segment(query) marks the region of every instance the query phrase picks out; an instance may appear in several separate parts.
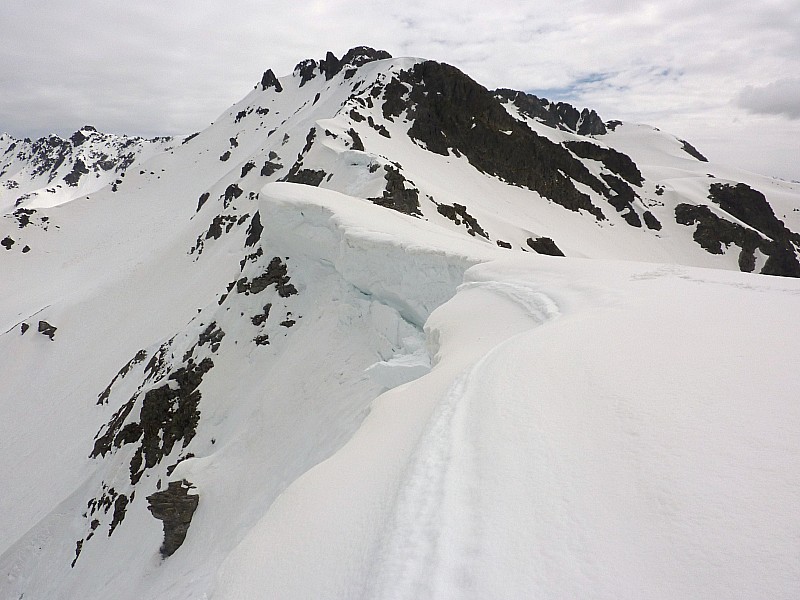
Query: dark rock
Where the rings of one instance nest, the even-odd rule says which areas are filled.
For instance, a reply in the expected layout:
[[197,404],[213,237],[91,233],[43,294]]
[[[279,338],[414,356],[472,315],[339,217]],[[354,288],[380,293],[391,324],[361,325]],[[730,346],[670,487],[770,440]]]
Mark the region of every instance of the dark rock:
[[270,302],[263,306],[262,313],[253,316],[251,319],[252,324],[256,326],[260,326],[264,324],[268,318],[272,306]]
[[308,133],[306,139],[306,143],[301,151],[300,156],[299,154],[298,160],[305,156],[311,148],[316,137],[316,128],[311,128]]
[[394,77],[386,86],[385,99],[382,109],[384,118],[391,120],[395,117],[399,117],[405,108],[405,103],[403,99],[408,90],[408,86]]
[[77,147],[84,143],[88,138],[79,130],[72,134],[70,141],[72,142],[73,146]]
[[509,249],[513,248],[511,244],[502,240],[497,240],[496,242],[498,246],[504,248]]
[[793,277],[800,277],[800,263],[795,252],[791,249],[773,242],[767,242],[764,246],[766,245],[768,257],[766,262],[760,274]]
[[110,537],[117,526],[121,523],[124,518],[129,501],[128,497],[123,494],[119,494],[116,498],[114,505],[114,510],[108,533],[109,537]]
[[196,137],[200,134],[200,132],[196,132],[188,136],[182,141],[182,145],[187,143]]
[[317,68],[317,62],[313,59],[307,59],[302,61],[295,66],[294,73],[295,75],[300,77],[301,81],[298,87],[302,87],[315,76],[315,72]]
[[734,185],[715,183],[709,187],[709,198],[723,210],[778,242],[782,242],[786,245],[793,241],[800,246],[800,236],[787,228],[782,220],[777,218],[773,210],[762,193],[742,183]]
[[509,183],[524,186],[572,211],[585,210],[601,221],[605,218],[599,207],[593,205],[589,196],[578,191],[570,178],[602,190],[603,186],[583,165],[564,148],[540,136],[510,116],[498,100],[487,90],[452,66],[430,61],[415,64],[412,69],[399,73],[400,81],[409,85],[408,100],[391,96],[388,85],[385,98],[393,108],[401,104],[414,121],[408,132],[410,137],[432,152],[447,156],[450,148],[465,156],[476,169],[504,180]]
[[602,120],[595,111],[584,108],[581,112],[580,120],[578,126],[577,133],[580,135],[603,135],[608,133]]
[[513,103],[522,115],[535,119],[550,127],[573,132],[582,135],[602,135],[607,133],[606,127],[602,120],[595,111],[585,108],[580,112],[570,104],[564,103],[552,103],[545,99],[519,91],[502,88],[494,91],[494,96],[501,100]]
[[162,344],[156,352],[151,357],[143,369],[146,376],[146,381],[150,382],[159,380],[167,373],[169,366],[169,358],[171,354],[170,349],[170,343],[169,341]]
[[636,227],[641,228],[642,224],[641,220],[638,214],[634,211],[632,207],[629,207],[628,211],[622,214],[622,218],[630,225]]
[[292,327],[296,322],[295,320],[290,319],[286,319],[279,324],[282,326],[288,328]]
[[125,421],[132,410],[136,400],[136,395],[119,408],[113,416],[102,432],[97,434],[92,452],[91,451],[90,458],[95,458],[99,456],[105,457],[106,453],[110,452],[115,439],[123,427]]
[[629,156],[610,148],[605,148],[593,143],[584,141],[568,141],[563,144],[578,156],[584,158],[600,161],[608,170],[624,179],[632,185],[641,186],[644,180],[643,176],[634,162]]
[[242,195],[243,191],[238,185],[234,183],[229,185],[226,189],[224,193],[224,201],[223,205],[226,209],[233,201],[233,200],[238,198]]
[[220,161],[225,162],[230,159],[231,153],[229,150],[226,150],[219,158]]
[[[136,394],[118,410],[103,430],[97,435],[91,457],[103,456],[112,449],[112,445],[117,446],[140,442],[130,462],[130,478],[133,485],[139,481],[145,470],[151,468],[160,462],[163,457],[169,455],[176,443],[181,442],[184,447],[193,439],[200,416],[198,408],[201,394],[198,388],[204,376],[214,365],[210,358],[205,358],[199,364],[190,358],[185,365],[173,371],[164,383],[146,392],[137,421],[126,422],[137,402]],[[220,336],[212,329],[207,338],[210,343],[218,343]],[[151,360],[157,359],[165,348],[168,353],[170,345],[166,343]],[[154,365],[150,371],[160,373],[165,369]]]
[[270,161],[266,161],[260,172],[261,176],[271,176],[283,167],[281,163]]
[[263,345],[269,345],[269,338],[267,334],[261,334],[256,336],[253,340],[255,344],[260,346]]
[[245,247],[253,247],[259,240],[263,231],[263,227],[260,221],[260,214],[257,210],[252,218],[247,230],[247,237],[245,241]]
[[383,137],[390,138],[390,134],[384,125],[380,124],[376,124],[371,114],[367,119],[369,126],[383,136]]
[[75,160],[72,171],[63,178],[66,183],[71,186],[77,186],[78,182],[82,176],[89,173],[88,169],[82,160],[79,158]]
[[23,322],[21,325],[21,335],[24,335],[29,328],[30,327],[28,323]]
[[684,204],[678,204],[675,209],[676,221],[683,225],[698,225],[692,237],[700,246],[711,254],[723,254],[722,245],[728,246],[733,243],[741,248],[738,261],[740,270],[750,273],[755,267],[754,251],[758,249],[769,257],[761,271],[762,274],[792,277],[800,277],[800,262],[791,246],[785,246],[776,241],[765,239],[755,231],[722,218],[713,213],[709,207]]
[[129,423],[124,426],[114,438],[113,446],[117,448],[127,444],[133,443],[139,440],[143,431],[141,425],[138,423]]
[[198,341],[198,346],[202,346],[208,343],[213,353],[217,352],[221,343],[221,340],[224,338],[225,334],[223,330],[217,326],[216,322],[212,322],[199,336]]
[[479,235],[487,239],[489,237],[474,217],[468,213],[465,206],[455,203],[452,207],[444,204],[437,205],[437,211],[444,216],[451,220],[457,225],[464,224],[469,234],[473,236]]
[[632,188],[622,179],[610,173],[602,173],[601,178],[609,187],[612,193],[606,195],[610,204],[619,212],[631,207],[632,203],[636,199],[636,195]]
[[179,482],[170,482],[166,490],[157,492],[147,497],[148,503],[148,509],[155,518],[163,522],[164,540],[160,548],[161,555],[165,558],[171,556],[184,542],[195,511],[199,502],[199,495],[188,493],[194,486],[185,479]]
[[383,50],[377,50],[367,46],[357,46],[347,51],[340,61],[341,65],[350,65],[354,67],[359,67],[370,62],[392,58],[391,54]]
[[421,216],[419,201],[419,190],[412,186],[406,187],[407,181],[397,168],[391,165],[384,165],[385,174],[386,187],[381,198],[367,198],[372,202],[378,205],[388,208],[413,216]]
[[[71,564],[71,566],[73,569],[75,565],[82,550],[82,545],[83,547],[84,540],[78,540],[76,544],[75,556]],[[19,597],[22,598],[22,596]]]
[[358,151],[364,151],[365,148],[361,139],[358,133],[351,127],[347,132],[350,136],[353,141],[352,149]]
[[693,146],[688,142],[684,140],[679,140],[682,144],[682,150],[693,157],[699,161],[704,162],[708,162],[708,159],[703,155]]
[[271,285],[275,285],[278,294],[282,297],[287,297],[298,293],[294,285],[290,283],[287,266],[283,263],[279,257],[274,257],[269,264],[265,272],[250,281],[246,278],[239,279],[236,284],[237,293],[254,294],[259,293]]
[[[17,221],[19,228],[23,228],[31,224],[31,217],[36,213],[35,209],[18,208],[11,213]],[[45,221],[47,217],[43,217],[41,221]]]
[[6,250],[10,250],[15,243],[16,243],[14,239],[9,236],[6,236],[1,242],[0,240],[0,245],[4,246]]
[[645,211],[642,216],[645,224],[648,228],[652,230],[659,231],[662,229],[662,225],[654,215],[649,211]]
[[621,121],[617,120],[611,120],[607,122],[606,121],[605,125],[608,130],[615,131],[617,127],[623,124]]
[[552,239],[547,237],[541,237],[534,239],[529,237],[526,241],[527,245],[532,249],[539,254],[554,256],[565,256],[563,252],[560,250]]
[[205,239],[219,239],[223,233],[223,227],[225,228],[224,233],[228,233],[237,222],[237,217],[230,215],[217,215],[213,219],[205,236]]
[[324,170],[303,169],[301,168],[297,169],[293,168],[282,180],[282,181],[318,187],[323,182],[327,174]]
[[[299,76],[301,80],[299,88],[316,76],[318,68],[320,73],[325,75],[326,80],[330,80],[346,66],[357,67],[372,61],[391,58],[390,54],[381,50],[377,50],[364,46],[360,46],[351,49],[339,60],[331,51],[327,52],[325,58],[318,62],[313,59],[306,59],[296,65],[294,71],[295,76]],[[352,77],[351,73],[347,78]]]
[[735,243],[742,248],[746,247],[752,251],[758,247],[760,242],[760,236],[751,230],[747,230],[739,225],[721,218],[714,214],[709,207],[682,203],[677,205],[675,210],[676,222],[682,225],[698,225],[693,238],[703,249],[712,254],[723,254],[722,244],[726,246]]
[[253,161],[248,161],[242,168],[240,178],[244,178],[256,165]]
[[320,63],[320,70],[325,76],[327,81],[328,80],[332,79],[341,69],[343,65],[332,52],[328,51],[325,58]]
[[282,86],[275,75],[271,69],[267,69],[263,74],[260,83],[263,92],[264,91],[269,88],[273,88],[279,93],[283,91]]
[[169,382],[148,391],[145,396],[140,413],[140,421],[142,432],[141,444],[131,462],[131,483],[137,483],[144,471],[156,465],[165,456],[169,455],[176,443],[180,441],[184,447],[193,439],[200,416],[198,407],[201,396],[198,388],[204,376],[214,365],[210,358],[206,358],[198,364],[190,359],[187,365],[176,370],[169,377]]
[[48,337],[52,341],[54,340],[54,336],[57,328],[45,321],[42,320],[38,322],[38,332]]
[[197,213],[201,209],[204,204],[209,198],[210,197],[210,193],[209,192],[205,192],[199,197],[198,201],[198,205],[196,211]]

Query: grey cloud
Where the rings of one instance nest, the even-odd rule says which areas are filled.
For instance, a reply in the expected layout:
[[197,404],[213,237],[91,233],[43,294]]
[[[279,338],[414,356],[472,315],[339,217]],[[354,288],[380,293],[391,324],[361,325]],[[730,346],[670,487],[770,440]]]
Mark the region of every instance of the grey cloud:
[[793,119],[800,119],[800,78],[785,78],[760,87],[746,86],[738,95],[735,101],[737,106],[755,114],[780,115]]
[[648,0],[566,0],[556,3],[539,0],[497,0],[494,4],[472,0],[410,0],[400,3],[390,0],[298,0],[290,4],[269,0],[230,0],[224,4],[210,0],[140,0],[135,3],[109,3],[102,0],[74,0],[68,3],[31,0],[24,2],[0,2],[0,23],[4,23],[4,42],[0,47],[0,131],[31,137],[54,131],[67,135],[86,122],[108,131],[149,135],[188,133],[201,129],[249,91],[266,68],[285,76],[301,58],[320,57],[329,49],[339,56],[352,46],[364,44],[387,50],[394,55],[429,58],[453,64],[486,86],[551,91],[551,100],[564,100],[596,109],[603,117],[647,122],[668,130],[671,123],[682,125],[680,135],[699,145],[697,124],[717,119],[729,123],[740,111],[718,91],[740,90],[744,82],[777,80],[795,71],[800,57],[800,15],[795,0],[772,0],[767,5],[735,0]]

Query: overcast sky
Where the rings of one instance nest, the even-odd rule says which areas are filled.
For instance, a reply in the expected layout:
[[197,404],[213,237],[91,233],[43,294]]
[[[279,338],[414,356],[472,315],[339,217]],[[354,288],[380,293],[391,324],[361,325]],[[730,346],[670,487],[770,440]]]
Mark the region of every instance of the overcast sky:
[[488,88],[509,87],[596,109],[603,118],[647,123],[690,141],[711,159],[772,176],[800,180],[800,0],[658,0],[650,2],[620,0],[502,1],[445,0],[425,1],[345,0],[278,2],[251,0],[187,0],[120,2],[104,0],[3,0],[0,4],[0,131],[33,138],[51,132],[67,135],[86,123],[111,132],[151,135],[190,133],[203,128],[254,86],[267,67],[282,77],[303,58],[322,58],[329,49],[339,56],[352,46],[367,45],[388,50],[393,56],[417,56],[452,63]]

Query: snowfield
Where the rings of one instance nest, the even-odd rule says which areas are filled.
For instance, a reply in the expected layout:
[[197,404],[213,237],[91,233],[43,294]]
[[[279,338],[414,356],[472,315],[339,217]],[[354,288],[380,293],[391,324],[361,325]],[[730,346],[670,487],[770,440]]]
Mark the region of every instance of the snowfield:
[[425,328],[436,362],[430,374],[381,396],[357,434],[342,450],[291,485],[221,567],[214,590],[219,597],[350,598],[597,598],[793,598],[800,573],[796,559],[800,520],[795,509],[800,497],[798,374],[792,366],[799,346],[790,324],[800,315],[800,287],[791,282],[697,269],[528,257],[482,264],[469,270],[456,296],[434,312]]
[[[303,61],[289,77],[269,77],[201,133],[183,139],[127,142],[85,128],[33,166],[4,136],[0,265],[0,600],[128,600],[574,598],[622,599],[737,598],[796,599],[800,590],[800,349],[800,279],[756,274],[772,263],[792,274],[800,244],[800,187],[701,161],[683,151],[681,141],[644,125],[622,124],[602,135],[578,135],[499,103],[499,153],[487,164],[512,177],[517,158],[509,144],[537,133],[562,162],[546,182],[566,178],[605,218],[476,166],[473,146],[436,153],[412,135],[414,122],[432,113],[410,104],[415,88],[403,78],[423,61],[391,58],[363,47],[341,64]],[[710,197],[715,184],[728,191],[741,183],[751,204]],[[98,171],[84,174],[65,158],[76,154],[97,159]],[[105,168],[119,147],[131,153],[124,169]],[[707,220],[686,225],[677,218],[679,205]]]

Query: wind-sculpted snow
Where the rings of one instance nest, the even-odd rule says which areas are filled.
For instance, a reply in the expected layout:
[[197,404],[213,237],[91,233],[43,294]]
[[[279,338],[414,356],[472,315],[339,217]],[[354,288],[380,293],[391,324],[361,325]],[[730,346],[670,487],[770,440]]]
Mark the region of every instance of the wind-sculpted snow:
[[297,253],[312,251],[314,258],[332,266],[343,278],[360,292],[396,308],[405,318],[421,328],[431,311],[451,296],[461,282],[464,270],[484,257],[494,255],[493,249],[483,244],[469,244],[452,235],[444,235],[433,226],[402,215],[395,219],[387,219],[380,210],[338,193],[327,191],[311,195],[304,187],[271,184],[262,190],[263,200],[259,209],[265,224],[265,237]]
[[[795,337],[769,316],[776,307],[786,319],[797,318],[798,283],[701,270],[545,258],[486,263],[470,270],[456,297],[433,312],[426,329],[437,353],[429,375],[382,395],[358,433],[342,450],[291,486],[226,561],[217,578],[216,598],[244,597],[259,590],[269,596],[346,598],[541,597],[639,598],[792,596],[800,573],[789,547],[800,526],[793,500],[800,473],[793,459],[799,417],[793,391],[800,383],[783,348],[798,346]],[[771,338],[767,371],[755,377],[738,349],[759,339],[766,327]]]

